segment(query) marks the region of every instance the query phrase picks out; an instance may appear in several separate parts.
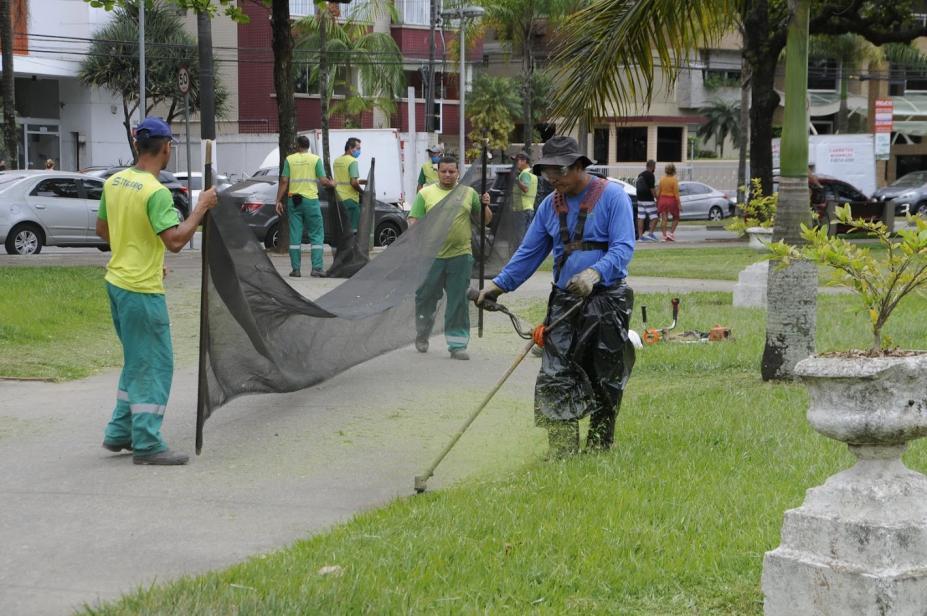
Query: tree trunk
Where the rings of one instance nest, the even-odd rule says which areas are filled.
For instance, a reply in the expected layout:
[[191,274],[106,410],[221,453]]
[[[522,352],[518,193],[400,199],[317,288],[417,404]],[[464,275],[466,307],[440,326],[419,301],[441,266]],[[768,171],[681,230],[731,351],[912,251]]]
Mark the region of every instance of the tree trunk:
[[[792,0],[793,15],[789,27],[786,60],[785,106],[783,132],[781,144],[781,177],[773,241],[783,240],[791,244],[801,244],[800,222],[810,222],[809,194],[807,176],[808,144],[808,112],[806,107],[808,58],[808,27],[810,0]],[[769,267],[767,291],[767,331],[761,371],[764,380],[793,378],[795,364],[815,352],[817,269],[813,262],[797,261],[784,268]]]
[[137,161],[137,153],[131,128],[131,121],[132,113],[129,109],[127,97],[131,95],[124,92],[122,96],[124,119],[123,124],[127,141],[131,154],[131,159],[133,166]]
[[[373,32],[377,33],[390,34],[390,17],[389,13],[383,5],[390,0],[372,0],[371,4],[375,9],[376,12],[373,27]],[[390,116],[378,106],[373,108],[373,128],[386,128],[390,127]],[[375,93],[378,95],[387,94],[387,93]],[[390,97],[392,101],[392,93],[388,93]],[[359,122],[358,127],[362,126]],[[369,95],[371,93],[364,93]]]
[[13,38],[10,5],[10,0],[0,0],[0,52],[2,52],[2,81],[0,81],[0,95],[3,101],[3,138],[4,148],[9,169],[19,169],[17,129],[15,122],[15,78],[13,64]]
[[[436,23],[438,15],[438,4],[437,0],[429,0],[429,22],[430,26],[429,37],[428,73],[425,85],[425,130],[429,135],[434,133],[435,129],[434,120],[435,85],[434,72],[435,62],[436,42],[435,38],[436,32]],[[408,103],[415,106],[415,101],[413,100]],[[410,133],[414,131],[414,127],[409,128]]]
[[750,134],[749,138],[751,177],[760,178],[764,194],[771,194],[773,185],[772,130],[772,117],[779,104],[779,97],[773,87],[776,69],[776,62],[774,57],[772,60],[764,60],[752,65],[751,86],[751,104],[749,112],[749,122]]
[[750,127],[750,72],[749,65],[744,58],[742,66],[742,77],[740,111],[740,132],[738,142],[739,153],[738,162],[738,180],[737,199],[738,203],[745,203],[747,199],[748,181],[746,174],[748,140]]
[[534,70],[533,54],[531,48],[531,26],[529,25],[524,43],[523,54],[525,81],[525,87],[523,103],[524,125],[523,135],[524,151],[529,154],[533,135],[532,107]]
[[[274,84],[276,99],[279,132],[278,137],[279,165],[278,176],[282,174],[285,158],[295,145],[297,133],[295,108],[293,58],[293,40],[288,0],[273,0],[271,10],[272,44],[274,59]],[[281,219],[277,245],[274,252],[278,254],[287,254],[289,243],[289,231],[286,211]]]
[[320,46],[319,55],[320,106],[322,142],[322,154],[324,169],[327,176],[331,177],[331,168],[329,150],[329,126],[330,102],[328,93],[329,73],[329,67],[327,49],[327,37],[328,3],[324,2],[316,6],[320,7],[319,20],[319,42]]

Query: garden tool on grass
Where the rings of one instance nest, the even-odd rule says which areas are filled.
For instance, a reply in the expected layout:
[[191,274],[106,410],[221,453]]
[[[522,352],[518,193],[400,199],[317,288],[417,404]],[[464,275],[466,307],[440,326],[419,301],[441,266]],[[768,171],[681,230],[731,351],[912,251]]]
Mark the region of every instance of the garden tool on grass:
[[[556,327],[575,312],[585,302],[579,297],[575,304],[549,325],[539,325],[529,332],[521,329],[519,318],[503,305],[491,300],[484,300],[482,308],[490,312],[500,312],[510,317],[514,327],[519,336],[529,341],[521,351],[511,365],[465,421],[448,443],[423,474],[414,477],[414,488],[416,493],[424,493],[428,479],[433,476],[435,470],[477,417],[484,409],[513,372],[531,350],[534,345],[543,346],[545,334]],[[479,295],[478,290],[470,289],[468,293],[468,299],[475,302]]]
[[671,300],[672,308],[672,322],[669,327],[658,329],[648,327],[647,310],[646,304],[641,306],[643,326],[643,332],[641,336],[643,343],[649,345],[655,344],[666,338],[668,333],[676,327],[679,309],[679,298],[674,298]]

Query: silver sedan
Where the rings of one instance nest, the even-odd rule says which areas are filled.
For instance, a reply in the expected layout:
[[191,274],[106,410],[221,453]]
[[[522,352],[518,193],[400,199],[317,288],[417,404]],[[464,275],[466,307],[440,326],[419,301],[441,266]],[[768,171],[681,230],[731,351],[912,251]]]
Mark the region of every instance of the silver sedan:
[[704,183],[693,181],[679,181],[680,189],[681,207],[680,218],[684,220],[688,219],[707,220],[717,221],[734,214],[735,208],[734,202],[727,197],[723,192],[719,191]]
[[85,174],[51,171],[10,171],[0,173],[0,238],[8,254],[23,255],[38,254],[44,245],[65,246],[95,246],[103,250],[109,249],[106,242],[97,236],[95,231],[96,219],[103,188],[103,180]]

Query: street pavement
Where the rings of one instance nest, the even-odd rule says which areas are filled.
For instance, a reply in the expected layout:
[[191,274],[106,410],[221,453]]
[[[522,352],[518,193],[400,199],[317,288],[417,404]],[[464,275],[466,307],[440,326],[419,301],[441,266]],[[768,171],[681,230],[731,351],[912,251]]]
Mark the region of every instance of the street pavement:
[[[449,361],[441,336],[432,339],[432,352],[422,355],[407,347],[371,360],[314,387],[295,393],[243,397],[218,410],[206,425],[204,452],[185,467],[134,467],[130,455],[113,455],[100,448],[102,431],[114,403],[118,373],[115,369],[78,381],[62,383],[0,381],[0,520],[0,615],[64,614],[80,607],[114,599],[134,588],[227,566],[319,532],[362,511],[411,494],[413,480],[509,364],[523,344],[502,316],[487,315],[486,336],[471,341],[471,362]],[[531,399],[538,360],[530,358],[523,363],[429,483],[434,490],[468,478],[507,472],[544,453],[544,434],[533,427]],[[164,427],[165,439],[177,450],[192,453],[195,416],[196,373],[191,359],[178,363]],[[198,289],[200,253],[185,251],[168,257],[168,306],[190,301]],[[104,265],[109,256],[94,249],[48,249],[33,257],[0,257],[0,267],[48,265]],[[630,281],[637,292],[731,291],[732,282],[637,278]],[[539,273],[509,299],[513,306],[547,297],[550,273]],[[340,281],[305,278],[290,282],[307,297],[317,297]],[[287,257],[271,258],[280,273],[288,271]]]

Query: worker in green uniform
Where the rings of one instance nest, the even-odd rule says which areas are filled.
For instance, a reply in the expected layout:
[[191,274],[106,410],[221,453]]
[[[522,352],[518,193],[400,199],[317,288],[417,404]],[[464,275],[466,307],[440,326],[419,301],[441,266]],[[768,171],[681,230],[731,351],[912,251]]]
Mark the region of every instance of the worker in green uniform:
[[421,191],[423,187],[439,183],[437,167],[439,162],[443,156],[444,152],[443,147],[436,145],[426,148],[430,159],[422,165],[419,173],[417,185],[417,191]]
[[[447,303],[445,310],[445,336],[451,358],[461,360],[469,360],[466,350],[469,341],[470,325],[467,295],[473,263],[471,244],[471,221],[480,221],[480,201],[485,209],[485,225],[489,224],[492,217],[488,192],[481,199],[471,187],[465,187],[459,211],[452,222],[446,239],[428,273],[425,280],[416,292],[416,334],[415,347],[421,353],[427,352],[439,300],[446,293]],[[418,192],[408,217],[410,226],[423,218],[456,187],[459,176],[457,159],[443,156],[438,163],[439,183],[424,187]]]
[[349,218],[352,229],[356,232],[358,228],[360,217],[360,202],[361,186],[366,184],[366,180],[360,180],[357,160],[361,154],[361,140],[353,137],[347,140],[345,147],[344,154],[332,162],[336,191],[344,206]]
[[308,137],[300,135],[297,139],[297,152],[286,157],[282,175],[280,179],[275,209],[278,215],[282,216],[284,212],[283,197],[287,196],[286,209],[289,220],[289,252],[292,268],[289,277],[301,277],[301,246],[304,226],[307,230],[311,247],[312,277],[323,277],[324,228],[319,199],[319,184],[330,187],[335,183],[326,176],[321,158],[309,152],[310,143]]
[[132,451],[134,464],[153,465],[183,465],[189,456],[169,450],[160,433],[173,377],[173,354],[169,318],[164,295],[164,248],[177,253],[187,244],[201,223],[206,212],[217,204],[215,188],[202,191],[193,210],[185,221],[180,222],[169,190],[160,183],[158,175],[167,166],[174,141],[170,128],[161,118],[148,117],[138,125],[135,132],[135,142],[138,158],[136,165],[113,175],[105,182],[96,221],[96,234],[110,244],[111,252],[105,279],[115,330],[123,348],[124,364],[120,375],[114,411],[104,433],[103,447],[111,452]]
[[515,218],[517,233],[520,242],[533,218],[534,208],[538,187],[538,177],[531,172],[530,159],[526,153],[520,152],[515,157],[515,163],[516,175],[513,190],[512,208],[515,213]]

